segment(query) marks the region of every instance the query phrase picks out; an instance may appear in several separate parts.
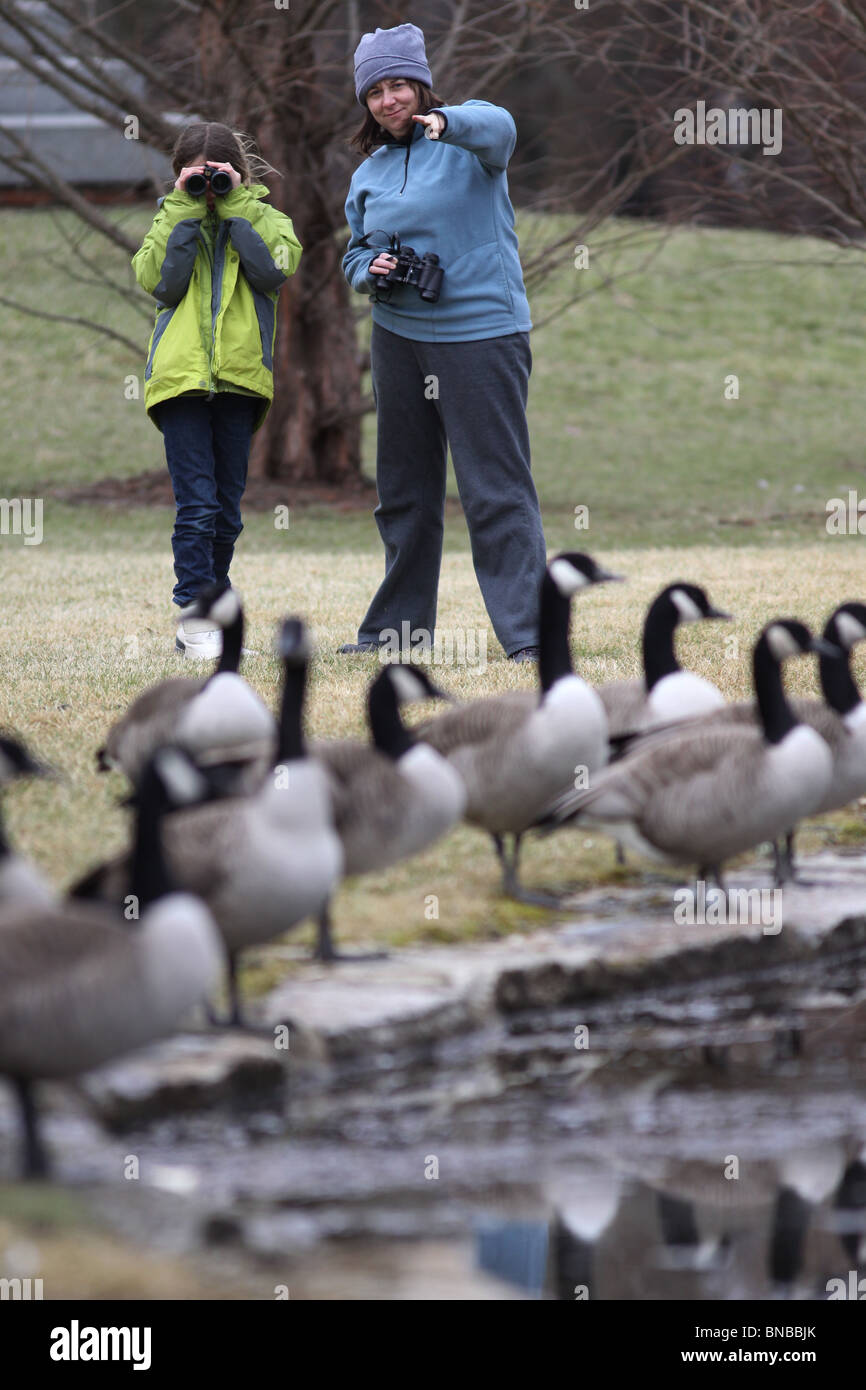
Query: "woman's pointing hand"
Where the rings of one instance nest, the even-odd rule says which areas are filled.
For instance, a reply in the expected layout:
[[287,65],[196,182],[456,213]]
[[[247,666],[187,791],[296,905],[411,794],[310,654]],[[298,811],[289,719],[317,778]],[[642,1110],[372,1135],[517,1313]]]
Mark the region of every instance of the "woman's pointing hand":
[[443,118],[439,113],[433,112],[423,115],[417,114],[412,117],[413,120],[425,126],[425,136],[430,139],[438,139],[445,127],[445,122]]

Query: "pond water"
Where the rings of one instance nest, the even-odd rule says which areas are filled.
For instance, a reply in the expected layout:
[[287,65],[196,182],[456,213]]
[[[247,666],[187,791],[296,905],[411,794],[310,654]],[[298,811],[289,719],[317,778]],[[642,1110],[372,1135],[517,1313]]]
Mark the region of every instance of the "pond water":
[[[494,1030],[457,1036],[406,1057],[387,1053],[358,1059],[325,1085],[315,1070],[292,1080],[286,1109],[178,1116],[110,1137],[74,1106],[53,1112],[47,1130],[65,1182],[85,1188],[102,1221],[130,1242],[207,1261],[241,1260],[261,1283],[263,1298],[283,1284],[296,1297],[356,1298],[795,1299],[866,1296],[866,1148],[866,1008],[862,960],[855,950],[821,963],[713,982],[713,991],[684,984],[574,1009],[522,1011],[504,1018]],[[0,1162],[11,1167],[12,1126],[4,1109],[0,1123]],[[135,1195],[119,1176],[129,1153],[141,1161]]]

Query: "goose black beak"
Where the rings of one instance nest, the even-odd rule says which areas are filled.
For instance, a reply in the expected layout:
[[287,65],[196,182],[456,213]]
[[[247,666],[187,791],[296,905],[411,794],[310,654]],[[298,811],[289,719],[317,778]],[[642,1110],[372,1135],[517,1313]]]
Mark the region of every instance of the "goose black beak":
[[841,657],[844,653],[842,648],[829,642],[824,637],[813,637],[810,644],[809,650],[821,656],[831,658]]
[[708,619],[729,621],[733,621],[733,615],[718,609],[711,607],[708,611],[705,616]]
[[626,577],[609,571],[598,569],[594,578],[594,583],[615,582],[626,582]]

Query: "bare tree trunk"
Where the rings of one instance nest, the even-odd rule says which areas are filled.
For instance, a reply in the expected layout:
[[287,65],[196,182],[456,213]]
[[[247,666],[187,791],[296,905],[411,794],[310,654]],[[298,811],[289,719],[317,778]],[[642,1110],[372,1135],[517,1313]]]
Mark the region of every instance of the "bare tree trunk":
[[[305,93],[303,120],[288,124],[277,115],[268,116],[259,129],[260,146],[283,177],[271,180],[271,200],[291,217],[303,248],[302,273],[291,278],[280,296],[274,378],[278,387],[271,413],[257,440],[252,462],[254,474],[296,482],[348,483],[360,475],[361,381],[350,292],[340,267],[341,255],[332,200],[322,173],[328,149],[322,134],[328,127],[322,91],[317,84]],[[280,68],[314,70],[318,58],[314,36],[299,40],[288,33],[279,53]]]
[[[295,483],[315,481],[343,485],[358,477],[360,469],[361,374],[355,340],[355,324],[348,301],[349,292],[339,266],[340,256],[335,236],[311,212],[297,219],[296,228],[305,250],[305,280],[292,279],[281,294],[275,356],[275,400],[269,416],[256,441],[251,467],[254,476],[279,477]],[[292,215],[298,205],[289,192],[303,185],[295,170],[287,163],[283,189],[271,199]]]
[[360,477],[361,374],[350,291],[341,270],[341,207],[327,173],[329,147],[334,141],[333,88],[329,93],[317,78],[323,64],[323,39],[300,19],[292,23],[279,15],[233,33],[213,9],[202,20],[202,76],[209,110],[219,110],[219,84],[229,70],[236,74],[231,90],[245,94],[234,115],[278,174],[267,176],[271,203],[290,216],[304,250],[299,271],[287,281],[279,296],[274,363],[275,398],[265,424],[255,437],[249,468],[253,477],[287,480],[289,484],[321,483],[346,487]]

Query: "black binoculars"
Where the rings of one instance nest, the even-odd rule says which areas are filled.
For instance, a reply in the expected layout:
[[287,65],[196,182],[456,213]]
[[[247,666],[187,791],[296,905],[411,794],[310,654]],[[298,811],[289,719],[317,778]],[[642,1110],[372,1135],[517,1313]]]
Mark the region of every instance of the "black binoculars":
[[[433,303],[439,300],[445,272],[436,253],[428,252],[419,258],[413,247],[402,244],[399,234],[382,232],[389,240],[389,253],[398,263],[386,273],[378,277],[379,284],[388,287],[398,284],[405,284],[417,289],[422,300]],[[368,247],[372,236],[383,229],[374,229],[360,237],[359,247]]]
[[438,301],[444,276],[444,269],[440,264],[440,258],[436,253],[428,252],[419,258],[413,247],[401,244],[399,237],[395,234],[391,236],[390,252],[396,259],[397,263],[387,274],[380,276],[382,285],[407,284],[417,289],[422,300],[433,303]]
[[232,189],[232,181],[230,175],[223,170],[215,169],[208,165],[205,168],[203,173],[194,173],[188,176],[184,186],[185,191],[191,196],[198,197],[205,193],[209,184],[215,195],[225,195]]

